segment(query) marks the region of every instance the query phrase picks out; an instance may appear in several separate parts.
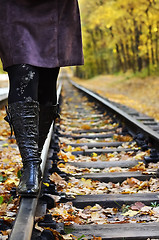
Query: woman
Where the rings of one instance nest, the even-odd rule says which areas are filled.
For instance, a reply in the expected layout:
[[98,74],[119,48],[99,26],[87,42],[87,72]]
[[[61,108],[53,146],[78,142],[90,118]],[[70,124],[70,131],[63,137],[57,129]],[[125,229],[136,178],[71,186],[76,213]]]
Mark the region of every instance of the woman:
[[83,64],[81,33],[79,10],[77,0],[0,0],[0,6],[1,10],[0,19],[0,55],[4,69],[8,72],[10,83],[10,87],[8,99],[8,108],[6,120],[13,126],[14,131],[18,146],[22,157],[23,167],[23,172],[18,189],[18,193],[23,196],[36,196],[39,191],[39,185],[41,180],[41,176],[39,151],[41,151],[44,142],[53,119],[57,118],[56,101],[56,82],[60,67],[64,66],[77,65]]

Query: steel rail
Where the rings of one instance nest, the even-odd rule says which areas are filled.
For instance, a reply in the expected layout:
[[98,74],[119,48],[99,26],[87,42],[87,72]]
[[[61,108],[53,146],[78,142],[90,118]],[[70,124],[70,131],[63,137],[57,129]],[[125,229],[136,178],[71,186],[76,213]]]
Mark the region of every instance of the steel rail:
[[[31,239],[34,222],[35,215],[39,196],[36,198],[26,198],[22,197],[21,200],[18,213],[16,217],[16,218],[9,240],[29,240]],[[42,162],[41,164],[42,174],[44,174],[45,167],[48,153],[50,143],[53,132],[53,126],[54,122],[53,122],[50,128],[50,130],[47,138],[43,147],[43,149],[41,155]],[[59,102],[59,100],[62,86],[62,82],[60,79],[57,91],[57,98]]]
[[140,132],[139,131],[143,133],[148,139],[155,148],[159,149],[159,134],[153,130],[146,126],[142,123],[137,120],[133,117],[117,107],[102,97],[98,95],[91,91],[92,90],[87,89],[71,80],[69,80],[73,86],[80,90],[84,92],[88,95],[95,99],[99,102],[103,104],[107,109],[117,115],[121,120],[123,122],[130,128],[132,132],[136,134]]

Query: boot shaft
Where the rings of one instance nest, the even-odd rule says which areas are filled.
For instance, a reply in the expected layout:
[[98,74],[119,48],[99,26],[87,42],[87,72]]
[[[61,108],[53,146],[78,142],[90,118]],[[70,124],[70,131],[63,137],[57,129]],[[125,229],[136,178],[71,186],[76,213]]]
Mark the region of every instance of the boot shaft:
[[38,151],[38,146],[39,130],[38,132],[39,124],[39,106],[38,102],[34,101],[26,101],[24,102],[17,102],[9,104],[8,108],[11,118],[11,122],[13,126],[14,131],[18,146],[22,157],[22,161],[24,162],[29,161],[41,161],[39,160]]

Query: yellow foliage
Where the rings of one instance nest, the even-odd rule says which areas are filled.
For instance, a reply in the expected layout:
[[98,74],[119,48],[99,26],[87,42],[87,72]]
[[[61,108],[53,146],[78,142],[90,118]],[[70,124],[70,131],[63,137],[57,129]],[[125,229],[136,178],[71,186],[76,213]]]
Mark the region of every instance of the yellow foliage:
[[159,60],[156,55],[158,50],[156,46],[158,39],[159,30],[158,21],[158,17],[159,1],[149,0],[140,0],[136,1],[132,0],[98,0],[94,1],[83,0],[79,1],[82,17],[83,38],[85,61],[85,66],[81,69],[83,70],[86,78],[105,71],[110,72],[110,69],[114,69],[114,65],[118,66],[118,71],[123,70],[124,71],[128,69],[138,70],[140,57],[141,57],[145,63],[145,59],[149,58],[149,64],[155,65]]

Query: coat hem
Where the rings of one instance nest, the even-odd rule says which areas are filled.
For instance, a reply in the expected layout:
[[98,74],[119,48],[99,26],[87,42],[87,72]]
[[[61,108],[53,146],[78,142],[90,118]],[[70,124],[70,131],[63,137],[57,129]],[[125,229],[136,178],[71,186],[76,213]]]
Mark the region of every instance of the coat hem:
[[79,66],[84,65],[84,61],[76,62],[71,62],[55,64],[49,64],[51,65],[45,64],[37,63],[29,61],[24,61],[20,60],[22,61],[18,61],[7,64],[3,64],[3,70],[6,71],[7,67],[8,67],[19,64],[28,64],[36,67],[47,68],[65,67],[72,66]]

